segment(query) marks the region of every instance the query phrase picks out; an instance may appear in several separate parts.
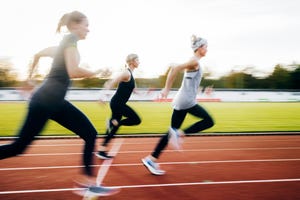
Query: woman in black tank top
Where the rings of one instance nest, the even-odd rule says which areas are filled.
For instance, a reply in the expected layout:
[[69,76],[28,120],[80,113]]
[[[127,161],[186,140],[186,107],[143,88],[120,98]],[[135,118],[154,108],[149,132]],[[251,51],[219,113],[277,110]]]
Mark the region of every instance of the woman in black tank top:
[[[23,125],[19,131],[18,138],[10,144],[0,146],[0,159],[16,156],[23,153],[27,147],[42,130],[49,119],[53,120],[80,136],[85,142],[82,159],[83,165],[83,174],[78,181],[90,184],[92,180],[96,184],[92,166],[93,164],[93,154],[97,132],[88,118],[78,109],[64,98],[69,87],[71,78],[78,78],[91,77],[98,74],[100,70],[93,72],[87,70],[79,67],[79,53],[77,47],[77,41],[84,40],[89,30],[87,17],[83,14],[77,11],[73,11],[64,15],[59,22],[57,30],[59,33],[62,26],[66,26],[71,33],[65,35],[58,47],[52,47],[41,51],[36,55],[44,57],[47,56],[53,57],[53,62],[50,73],[39,88],[35,91],[30,100],[27,115]],[[102,192],[105,196],[112,194],[113,191],[107,189]],[[34,67],[36,66],[32,66],[30,73],[31,77]],[[33,65],[37,64],[38,59],[36,56],[36,60]]]
[[[138,56],[135,54],[128,55],[126,60],[128,68],[122,72],[119,76],[105,83],[105,88],[111,89],[114,85],[118,84],[117,89],[110,102],[110,106],[112,113],[112,115],[107,124],[106,136],[97,154],[98,157],[102,159],[109,159],[113,157],[107,155],[106,150],[107,152],[107,146],[110,141],[114,136],[120,126],[130,126],[137,125],[141,123],[141,119],[133,109],[126,104],[130,97],[135,87],[135,81],[132,73],[134,69],[138,67],[139,63]],[[126,118],[122,119],[123,115]]]

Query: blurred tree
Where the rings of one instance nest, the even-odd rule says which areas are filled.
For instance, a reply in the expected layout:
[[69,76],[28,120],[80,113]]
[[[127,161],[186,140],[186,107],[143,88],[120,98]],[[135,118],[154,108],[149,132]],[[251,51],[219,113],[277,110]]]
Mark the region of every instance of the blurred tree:
[[291,85],[291,89],[300,89],[300,64],[298,64],[297,66],[296,64],[296,69],[294,71],[290,72],[290,77],[291,81],[290,79]]
[[0,58],[0,87],[9,87],[15,85],[17,81],[17,74],[13,71],[13,67],[14,67],[12,63],[9,58]]
[[267,78],[269,81],[270,88],[275,89],[286,89],[291,88],[291,84],[290,80],[291,76],[289,71],[283,66],[279,64],[277,65],[276,65],[272,74]]
[[225,87],[228,88],[244,88],[244,73],[240,72],[236,72],[232,71],[231,73],[223,78],[224,84]]
[[[262,73],[256,70],[252,67],[247,67],[243,69],[240,66],[239,70],[232,70],[229,74],[218,79],[203,79],[202,83],[205,85],[214,85],[215,88],[239,88],[244,89],[242,88],[249,89],[299,89],[300,85],[300,65],[294,63],[288,66],[278,65],[275,66],[273,72],[268,76],[261,77]],[[259,79],[253,75],[260,75]]]
[[136,87],[139,88],[158,88],[163,87],[158,83],[160,83],[159,78],[154,78],[148,79],[150,78],[135,78],[136,83]]
[[[175,78],[175,79],[173,83],[172,88],[178,88],[182,85],[181,84],[183,77],[184,73],[182,72],[180,72]],[[162,88],[163,86],[164,88],[165,84],[169,71],[171,70],[172,66],[174,66],[177,64],[170,64],[170,65],[164,75],[160,76],[160,82]]]
[[108,68],[104,68],[100,73],[100,78],[109,79],[107,78],[111,77],[112,73],[112,72],[113,71]]
[[104,84],[100,84],[100,79],[98,78],[83,78],[85,79],[81,79],[73,80],[72,83],[72,87],[85,88],[89,88],[100,87]]

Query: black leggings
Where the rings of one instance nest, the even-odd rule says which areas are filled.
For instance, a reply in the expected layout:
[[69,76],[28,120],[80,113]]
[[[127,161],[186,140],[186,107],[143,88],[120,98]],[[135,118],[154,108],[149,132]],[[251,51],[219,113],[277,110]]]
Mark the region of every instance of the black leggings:
[[63,102],[55,111],[51,110],[45,106],[40,105],[36,103],[30,103],[26,119],[24,123],[19,132],[18,138],[10,144],[0,146],[0,159],[11,157],[23,153],[28,145],[33,141],[35,136],[39,135],[49,119],[51,119],[80,136],[85,142],[83,158],[84,168],[84,174],[91,176],[93,175],[91,166],[93,162],[93,154],[96,136],[97,136],[97,131],[86,116],[69,102],[65,100]]
[[[141,120],[137,113],[130,107],[129,106],[125,104],[121,105],[116,103],[112,103],[112,101],[110,105],[112,112],[112,116],[110,120],[110,127],[111,125],[112,129],[110,132],[106,132],[106,136],[102,144],[103,146],[107,146],[110,141],[118,130],[120,126],[130,126],[139,125],[141,122]],[[116,120],[118,123],[118,125],[117,126],[113,126],[112,121],[111,123],[112,120]],[[122,119],[123,115],[126,118]]]
[[[194,106],[188,109],[182,110],[175,110],[174,108],[171,120],[171,127],[176,129],[180,128],[187,114],[188,113],[199,118],[203,119],[193,124],[187,128],[183,130],[186,134],[198,133],[199,132],[209,128],[213,126],[214,122],[212,118],[209,114],[204,108],[197,104],[197,105]],[[158,159],[162,151],[167,145],[169,140],[169,136],[167,132],[165,135],[163,135],[155,148],[152,154],[153,158],[154,157]]]

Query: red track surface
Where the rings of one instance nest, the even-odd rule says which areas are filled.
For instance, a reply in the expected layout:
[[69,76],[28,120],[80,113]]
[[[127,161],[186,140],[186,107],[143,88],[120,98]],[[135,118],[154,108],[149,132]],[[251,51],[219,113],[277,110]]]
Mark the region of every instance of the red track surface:
[[[161,166],[168,173],[163,176],[152,176],[141,163],[140,159],[149,154],[160,138],[126,138],[123,143],[117,156],[114,160],[104,180],[104,184],[108,186],[118,186],[122,188],[121,192],[113,196],[98,198],[107,200],[114,199],[125,200],[140,199],[144,200],[161,199],[183,200],[240,199],[244,200],[257,199],[300,199],[300,136],[229,136],[191,137],[186,136],[183,151],[179,152],[168,149],[163,153],[160,160]],[[15,157],[0,161],[0,199],[10,200],[20,199],[24,200],[83,199],[73,193],[73,179],[81,170],[81,159],[82,139],[51,139],[49,140],[36,140],[22,156]],[[102,162],[95,157],[95,163],[98,169]],[[9,141],[0,141],[1,145]],[[98,142],[102,141],[101,137]]]

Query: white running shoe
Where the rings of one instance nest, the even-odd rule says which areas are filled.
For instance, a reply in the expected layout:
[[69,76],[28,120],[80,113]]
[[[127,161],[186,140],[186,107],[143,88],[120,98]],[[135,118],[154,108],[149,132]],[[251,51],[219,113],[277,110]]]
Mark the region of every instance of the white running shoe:
[[145,167],[154,175],[164,175],[165,173],[165,171],[160,169],[159,167],[159,163],[158,165],[157,163],[153,161],[149,158],[145,157],[147,158],[143,158],[142,161]]
[[96,197],[105,196],[110,196],[120,192],[121,189],[117,187],[109,187],[98,185],[96,185],[92,183],[83,183],[75,181],[75,186],[74,184],[75,189],[73,191],[75,194],[86,197],[83,199],[96,199]]
[[86,196],[110,196],[115,194],[119,192],[120,190],[120,188],[114,187],[95,186],[90,186],[86,192],[87,192]]

